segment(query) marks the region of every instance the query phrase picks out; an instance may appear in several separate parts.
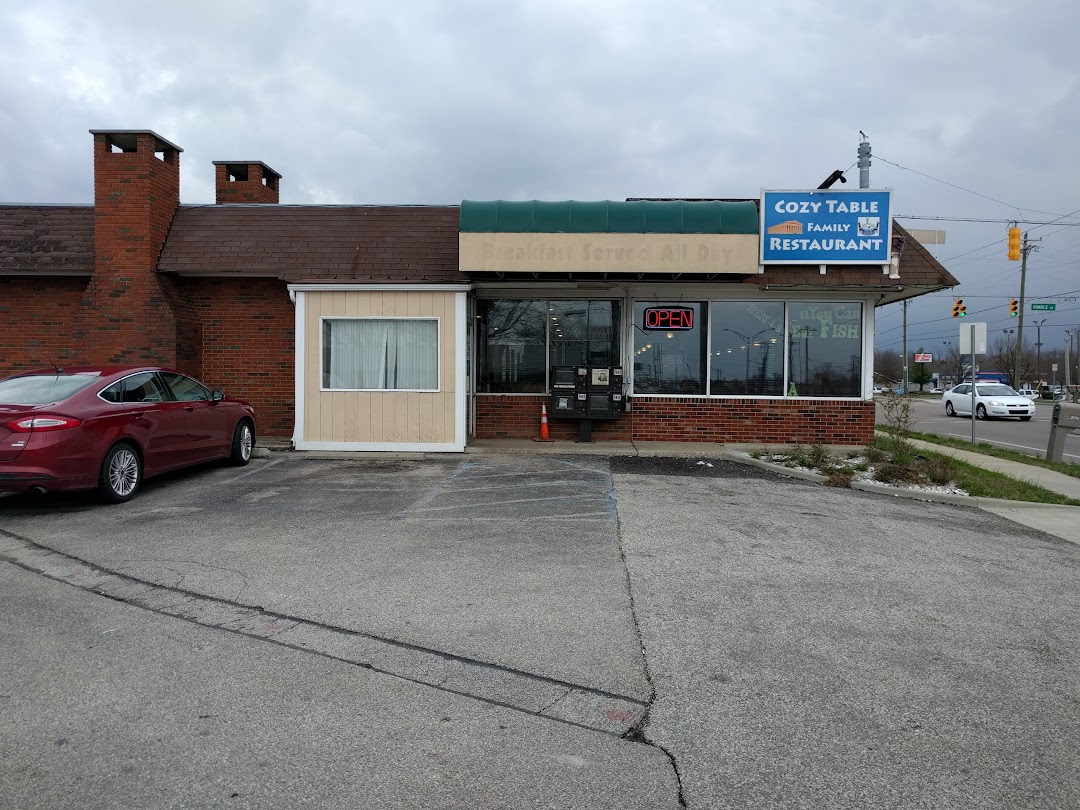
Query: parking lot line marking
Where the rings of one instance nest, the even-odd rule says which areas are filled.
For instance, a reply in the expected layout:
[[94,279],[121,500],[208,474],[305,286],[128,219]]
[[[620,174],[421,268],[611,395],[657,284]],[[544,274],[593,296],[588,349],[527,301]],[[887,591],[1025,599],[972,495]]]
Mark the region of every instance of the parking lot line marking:
[[279,458],[257,466],[254,468],[250,468],[239,474],[223,481],[222,484],[229,484],[247,477],[264,471],[285,461],[285,458]]
[[[454,495],[469,493],[508,490],[521,490],[521,484],[506,484],[508,485],[462,487],[458,487],[453,490]],[[559,479],[555,480],[547,479],[542,482],[534,482],[529,484],[529,488],[560,488],[567,489],[571,487],[580,487],[585,482]],[[603,484],[602,479],[595,482],[599,486]]]
[[[550,501],[564,501],[593,499],[597,496],[593,494],[576,495],[569,494],[561,496],[515,499],[493,501],[487,504],[459,504],[435,507],[425,507],[411,511],[418,512],[448,511],[466,509],[473,509],[486,506],[501,506],[511,504],[536,503]],[[506,519],[518,519],[515,515]]]

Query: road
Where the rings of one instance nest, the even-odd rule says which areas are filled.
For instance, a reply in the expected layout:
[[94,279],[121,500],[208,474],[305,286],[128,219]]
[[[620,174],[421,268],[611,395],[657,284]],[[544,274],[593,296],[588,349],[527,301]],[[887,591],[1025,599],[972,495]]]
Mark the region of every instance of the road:
[[317,460],[277,453],[242,470],[210,466],[152,482],[129,504],[106,507],[75,496],[0,498],[0,805],[18,810],[85,808],[673,808],[1059,808],[1080,806],[1080,636],[1080,547],[979,510],[830,488],[715,459],[485,456],[411,460]]
[[[1037,401],[1037,412],[1030,422],[1023,423],[1018,419],[987,420],[977,421],[975,428],[977,442],[987,442],[1000,447],[1028,455],[1045,457],[1050,430],[1053,403]],[[940,396],[934,397],[909,397],[913,412],[912,430],[969,441],[971,437],[971,420],[966,417],[946,417]],[[1063,461],[1080,465],[1080,433],[1072,433],[1066,439]],[[880,396],[877,401],[877,423],[888,424]]]

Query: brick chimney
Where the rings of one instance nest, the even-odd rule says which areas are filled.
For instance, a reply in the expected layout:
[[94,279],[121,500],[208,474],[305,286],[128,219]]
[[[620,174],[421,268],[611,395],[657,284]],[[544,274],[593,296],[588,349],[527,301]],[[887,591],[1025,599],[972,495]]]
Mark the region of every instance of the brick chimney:
[[236,203],[249,204],[279,204],[279,181],[282,176],[261,161],[213,161],[216,168],[216,204]]
[[94,138],[94,275],[85,291],[75,330],[73,352],[89,363],[141,363],[179,366],[193,354],[192,315],[173,279],[161,276],[156,267],[179,202],[179,148],[150,130],[90,130]]

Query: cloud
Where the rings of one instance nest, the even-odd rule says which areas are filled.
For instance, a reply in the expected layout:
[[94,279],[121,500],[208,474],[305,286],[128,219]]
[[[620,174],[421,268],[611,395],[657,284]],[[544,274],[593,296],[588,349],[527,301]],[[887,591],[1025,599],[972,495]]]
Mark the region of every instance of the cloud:
[[[1074,35],[1080,27],[1080,7],[1063,1],[1033,0],[1020,9],[988,0],[868,5],[808,0],[736,5],[690,0],[674,4],[658,0],[378,1],[195,0],[176,6],[43,0],[0,10],[0,192],[7,201],[89,202],[91,195],[91,128],[150,128],[182,147],[182,200],[198,204],[213,200],[212,160],[256,158],[283,173],[283,202],[454,203],[463,198],[616,199],[627,196],[757,196],[762,187],[809,187],[855,162],[859,129],[869,133],[875,155],[871,181],[894,189],[898,211],[919,215],[1002,218],[1021,216],[1016,208],[1065,213],[1079,207],[1080,171],[1070,156],[1080,114]],[[1001,293],[1016,281],[1002,250],[954,269],[965,290]],[[932,250],[944,258],[1004,239],[1005,224],[945,223],[950,243]],[[1033,259],[1028,293],[1060,291],[1071,265],[1041,270]],[[1067,264],[1080,233],[1044,231],[1046,243]],[[911,305],[944,330],[945,304],[931,298]],[[1009,203],[994,203],[953,186]]]

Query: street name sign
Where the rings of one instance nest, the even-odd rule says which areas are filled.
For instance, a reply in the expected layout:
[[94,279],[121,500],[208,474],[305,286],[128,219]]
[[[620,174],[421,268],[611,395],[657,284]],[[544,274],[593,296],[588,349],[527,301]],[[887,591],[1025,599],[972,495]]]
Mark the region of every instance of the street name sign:
[[1056,304],[1052,303],[1031,303],[1031,311],[1056,311]]

